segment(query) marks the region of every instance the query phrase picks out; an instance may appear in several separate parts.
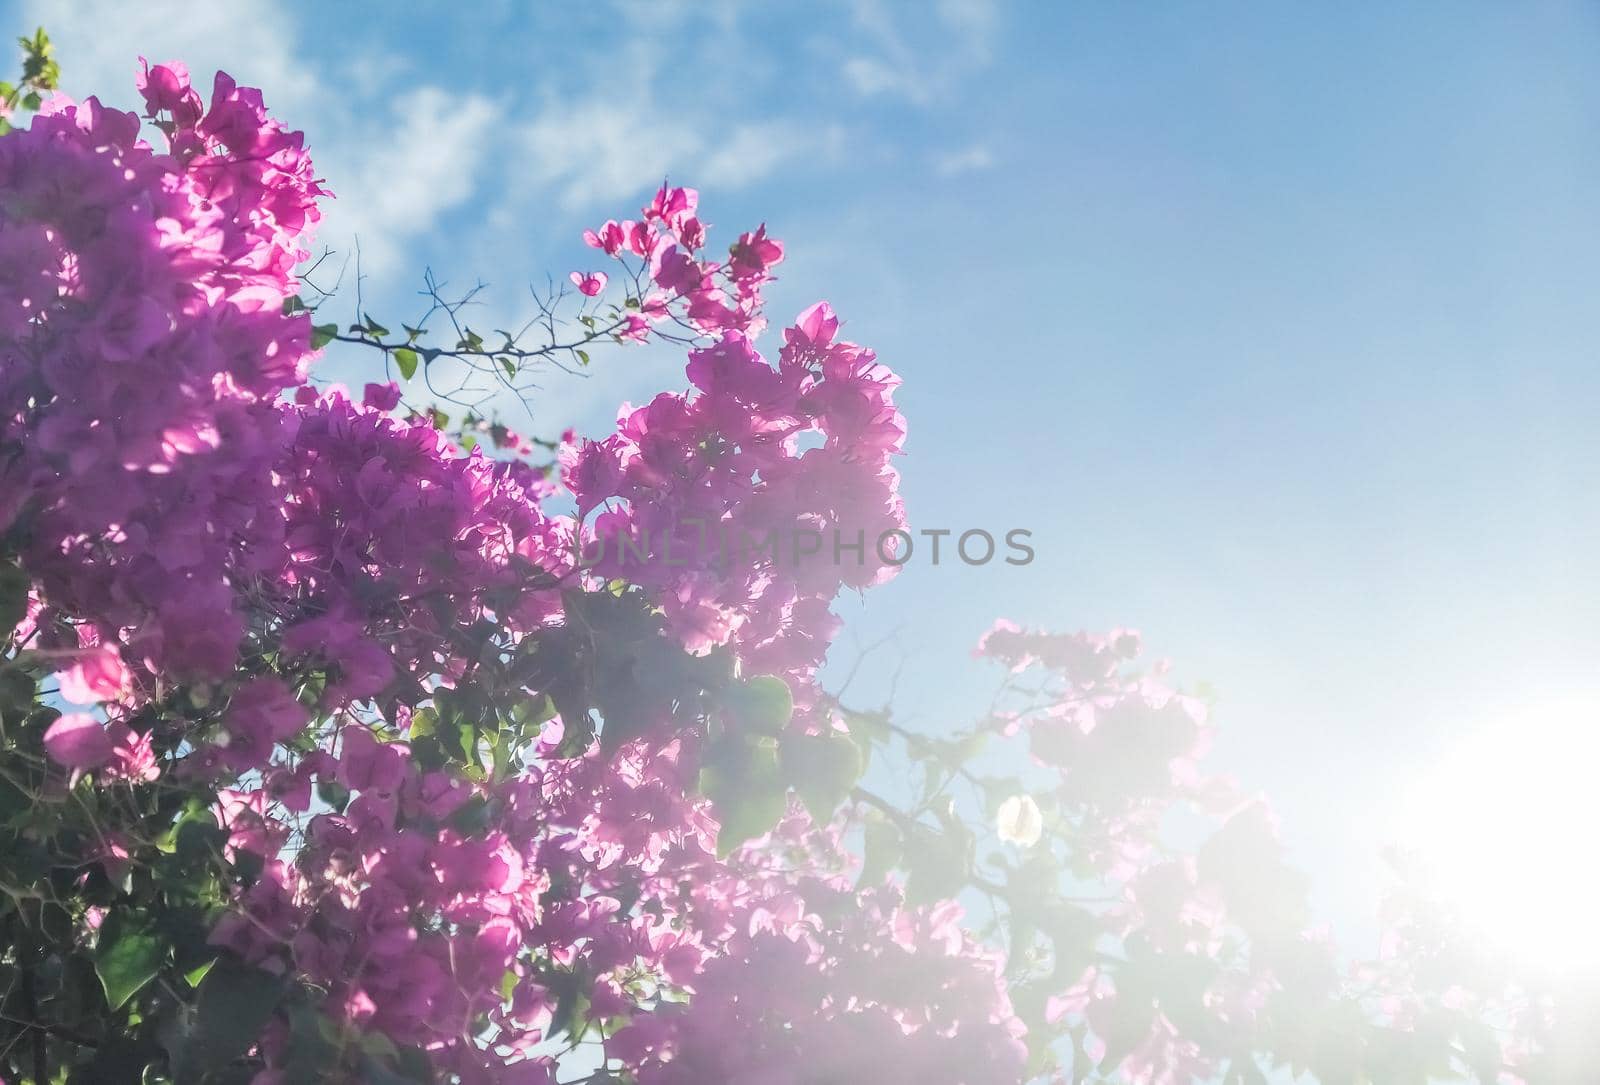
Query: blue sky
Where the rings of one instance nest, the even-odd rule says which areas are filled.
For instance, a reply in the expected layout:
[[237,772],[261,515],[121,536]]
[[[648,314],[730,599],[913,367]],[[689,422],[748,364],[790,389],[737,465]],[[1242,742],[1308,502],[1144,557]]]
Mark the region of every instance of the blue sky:
[[[18,32],[42,21],[57,38],[68,89],[128,102],[134,56],[177,57],[263,85],[277,113],[309,133],[317,162],[341,196],[323,238],[338,249],[359,233],[371,309],[404,317],[425,265],[454,280],[493,283],[483,323],[518,312],[527,283],[591,263],[575,239],[581,227],[636,207],[662,174],[696,187],[721,240],[763,219],[790,244],[774,315],[826,298],[906,381],[900,400],[912,427],[902,474],[914,526],[1031,528],[1039,556],[1029,568],[912,565],[897,582],[844,609],[862,642],[898,630],[901,706],[930,729],[966,720],[992,683],[965,655],[994,616],[1067,629],[1132,625],[1187,678],[1219,691],[1217,763],[1271,794],[1326,912],[1359,933],[1381,877],[1377,856],[1408,783],[1470,729],[1553,699],[1600,701],[1600,525],[1596,284],[1600,284],[1600,7],[1577,4],[1418,3],[1394,5],[829,4],[439,5],[428,10],[248,0],[197,15],[174,3],[6,6],[4,23]],[[605,428],[618,402],[683,384],[681,359],[649,351],[604,355],[589,381],[553,380],[536,406],[543,430]]]

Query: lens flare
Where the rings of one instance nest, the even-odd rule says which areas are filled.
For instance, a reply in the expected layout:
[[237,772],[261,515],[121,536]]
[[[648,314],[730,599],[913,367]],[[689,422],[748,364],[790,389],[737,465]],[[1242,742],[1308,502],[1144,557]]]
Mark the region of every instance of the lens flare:
[[1402,806],[1399,843],[1411,853],[1427,880],[1427,889],[1455,911],[1470,934],[1525,965],[1560,975],[1600,970],[1600,923],[1595,922],[1600,895],[1600,868],[1593,851],[1593,829],[1600,806],[1596,772],[1600,764],[1600,704],[1551,703],[1475,731],[1420,779]]

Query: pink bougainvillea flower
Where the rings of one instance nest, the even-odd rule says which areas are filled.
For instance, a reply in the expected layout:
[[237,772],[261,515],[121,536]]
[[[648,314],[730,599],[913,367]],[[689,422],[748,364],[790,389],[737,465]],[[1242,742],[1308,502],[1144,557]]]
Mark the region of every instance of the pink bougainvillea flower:
[[112,759],[114,752],[114,741],[104,726],[91,716],[75,713],[62,716],[47,728],[43,740],[46,753],[54,762],[74,771],[90,770],[102,766]]
[[789,342],[800,342],[805,345],[820,348],[831,343],[839,327],[839,320],[829,304],[825,301],[814,304],[802,312],[796,320],[794,327],[785,331],[785,339]]
[[588,297],[593,297],[599,294],[604,288],[608,280],[606,273],[599,271],[583,273],[575,271],[569,274],[570,279],[581,293]]
[[307,723],[308,715],[287,685],[275,678],[261,677],[246,682],[233,696],[223,717],[223,725],[229,736],[224,754],[230,765],[240,770],[259,768],[267,762],[274,745],[295,735]]
[[58,676],[61,695],[72,704],[87,705],[115,699],[125,693],[129,684],[129,672],[115,648],[102,646],[89,649],[75,661],[73,665]]
[[615,220],[609,220],[598,230],[585,230],[583,236],[586,243],[595,248],[600,249],[608,255],[616,256],[627,243],[627,234],[624,226]]
[[363,403],[367,407],[382,411],[392,411],[400,402],[401,394],[398,384],[393,381],[382,383],[367,383],[364,388]]
[[756,231],[743,233],[730,248],[730,270],[736,279],[742,280],[766,278],[770,267],[782,261],[784,250],[781,242],[766,236],[766,227],[764,223]]
[[143,70],[135,83],[145,101],[148,113],[152,116],[165,112],[170,114],[177,125],[185,127],[194,125],[205,112],[200,95],[190,86],[190,76],[185,64],[173,61],[152,66],[142,56],[139,60]]
[[113,747],[108,775],[131,782],[153,781],[160,775],[149,732],[141,734],[120,721],[114,721],[107,726],[106,733]]
[[679,229],[687,219],[693,217],[697,209],[698,199],[698,191],[692,188],[673,188],[664,183],[657,192],[650,206],[644,209],[645,219],[662,221],[674,229]]

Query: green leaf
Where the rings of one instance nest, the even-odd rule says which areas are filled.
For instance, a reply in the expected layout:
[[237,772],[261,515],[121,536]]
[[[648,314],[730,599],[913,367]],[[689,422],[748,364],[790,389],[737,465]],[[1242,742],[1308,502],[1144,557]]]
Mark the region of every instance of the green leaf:
[[887,874],[900,862],[903,852],[903,844],[900,831],[891,821],[876,811],[870,811],[863,824],[863,861],[858,883],[861,887],[873,887],[879,885]]
[[128,910],[113,908],[106,917],[100,929],[95,955],[95,968],[104,989],[109,1007],[114,1011],[119,1009],[135,994],[158,974],[168,951],[167,943],[153,930],[145,916]]
[[185,973],[184,979],[191,985],[198,988],[215,963],[215,959],[204,962]]
[[409,380],[414,376],[418,367],[418,354],[410,348],[398,348],[393,353],[394,360],[403,378]]
[[1154,1006],[1142,991],[1129,991],[1126,997],[1120,990],[1108,1023],[1103,1029],[1104,1050],[1097,1067],[1101,1074],[1110,1074],[1149,1033],[1155,1014]]
[[384,1061],[373,1054],[369,1053],[364,1055],[361,1061],[361,1080],[369,1085],[420,1085],[418,1079],[393,1069]]
[[492,812],[488,801],[481,795],[475,795],[445,819],[445,823],[467,837],[480,837],[486,832],[492,820]]
[[868,758],[873,745],[885,744],[889,741],[892,733],[888,716],[885,712],[870,712],[846,711],[845,720],[850,735],[862,751],[864,760]]
[[0,564],[0,639],[8,638],[25,616],[31,580],[27,573],[15,564]]
[[907,903],[921,905],[952,897],[965,886],[969,872],[971,839],[961,839],[948,829],[943,833],[920,827],[905,840],[905,857],[909,872],[906,893]]
[[310,345],[312,350],[319,350],[335,339],[338,333],[338,326],[335,322],[312,326]]
[[720,827],[717,846],[718,858],[725,858],[740,846],[769,832],[778,824],[787,809],[786,793],[779,787],[745,790],[731,799],[717,805]]
[[336,811],[342,813],[349,802],[350,792],[348,788],[337,780],[329,779],[319,779],[316,786],[317,797]]
[[539,977],[540,984],[557,996],[557,1005],[545,1034],[552,1037],[564,1035],[574,1041],[578,1041],[587,1030],[589,1023],[588,1015],[590,1003],[588,982],[582,973],[557,970],[543,973]]
[[718,855],[724,858],[739,846],[772,830],[787,811],[787,790],[779,770],[776,744],[770,739],[751,741],[745,736],[735,736],[714,747],[700,773],[700,790],[711,800],[720,826],[717,845]]
[[219,828],[210,812],[202,808],[187,812],[175,823],[172,836],[174,854],[182,868],[194,870],[207,870],[214,856],[220,855],[228,834]]
[[819,824],[827,822],[849,795],[863,769],[862,755],[856,744],[845,734],[831,732],[821,735],[786,735],[781,747],[781,757],[785,776]]
[[256,1042],[285,992],[282,978],[228,956],[218,959],[200,985],[194,1026],[180,1060],[182,1067],[177,1076],[184,1081],[195,1080],[226,1065],[245,1052]]
[[161,1048],[152,1036],[123,1036],[110,1037],[97,1048],[92,1059],[68,1080],[75,1085],[80,1081],[92,1085],[142,1085],[148,1070],[148,1064],[160,1060]]
[[776,735],[782,732],[792,716],[793,704],[791,692],[783,679],[772,675],[760,675],[727,689],[724,702],[739,729],[767,735]]
[[338,1062],[340,1056],[336,1026],[330,1029],[331,1019],[322,1012],[317,1004],[306,1001],[296,1001],[286,1006],[285,1013],[288,1024],[288,1042],[285,1048],[284,1075],[289,1082],[317,1082],[325,1080],[327,1070]]

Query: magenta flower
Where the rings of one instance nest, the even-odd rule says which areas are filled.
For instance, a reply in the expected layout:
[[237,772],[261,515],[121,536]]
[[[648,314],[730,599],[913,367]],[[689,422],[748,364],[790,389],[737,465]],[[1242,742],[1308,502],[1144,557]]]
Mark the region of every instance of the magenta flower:
[[113,747],[107,776],[132,782],[145,782],[157,779],[160,774],[149,733],[141,734],[120,721],[113,721],[105,729]]
[[251,680],[234,693],[222,721],[229,737],[223,754],[231,766],[239,770],[258,768],[266,764],[275,744],[295,736],[308,720],[309,715],[288,687],[279,679],[263,677]]
[[582,273],[575,271],[569,274],[570,279],[581,293],[587,297],[593,297],[599,294],[604,288],[609,278],[603,271],[597,271]]
[[102,766],[112,759],[114,752],[114,741],[104,726],[92,717],[84,714],[68,714],[59,718],[46,730],[43,741],[46,754],[59,765],[74,771],[91,770]]
[[73,665],[58,676],[62,697],[74,704],[89,705],[118,698],[128,690],[130,675],[116,648],[101,646],[89,649],[75,661]]
[[390,411],[399,405],[401,394],[400,388],[396,382],[391,381],[382,384],[374,383],[367,383],[364,388],[363,405],[381,411]]
[[176,124],[186,127],[195,124],[203,115],[203,105],[199,94],[192,88],[187,67],[182,63],[173,61],[153,66],[141,56],[140,61],[143,70],[135,83],[145,101],[148,114],[152,116],[168,112]]
[[626,227],[615,220],[608,220],[599,231],[591,230],[584,231],[583,237],[586,243],[595,248],[600,249],[610,256],[617,256],[627,243]]

